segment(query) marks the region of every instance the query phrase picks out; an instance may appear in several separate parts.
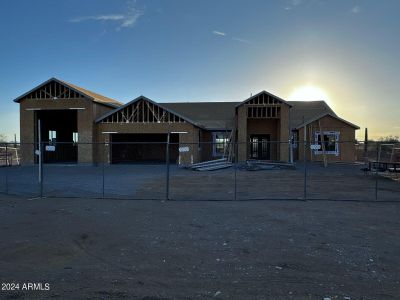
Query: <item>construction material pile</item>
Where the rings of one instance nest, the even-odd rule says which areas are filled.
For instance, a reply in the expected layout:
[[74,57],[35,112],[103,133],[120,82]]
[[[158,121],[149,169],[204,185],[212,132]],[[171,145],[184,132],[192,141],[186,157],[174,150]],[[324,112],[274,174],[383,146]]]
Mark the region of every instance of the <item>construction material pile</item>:
[[221,158],[223,159],[212,160],[194,164],[189,167],[190,169],[200,171],[209,171],[223,169],[232,167],[234,165],[230,162],[229,162],[227,158]]
[[269,170],[290,169],[295,169],[295,165],[293,163],[279,162],[270,162],[258,160],[248,160],[243,168],[249,171]]

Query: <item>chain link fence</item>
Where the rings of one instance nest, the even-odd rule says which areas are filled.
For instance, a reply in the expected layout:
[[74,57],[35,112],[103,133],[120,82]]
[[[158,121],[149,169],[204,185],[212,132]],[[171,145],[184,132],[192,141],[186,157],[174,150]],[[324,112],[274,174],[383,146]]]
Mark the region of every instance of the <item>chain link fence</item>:
[[362,201],[400,201],[400,144],[375,142],[359,143],[341,141],[331,145],[314,144],[298,142],[291,145],[287,142],[251,141],[245,144],[237,143],[179,143],[175,142],[93,143],[53,143],[31,144],[6,143],[0,144],[0,193],[30,196],[31,197],[53,197],[100,198],[150,200],[337,200]]

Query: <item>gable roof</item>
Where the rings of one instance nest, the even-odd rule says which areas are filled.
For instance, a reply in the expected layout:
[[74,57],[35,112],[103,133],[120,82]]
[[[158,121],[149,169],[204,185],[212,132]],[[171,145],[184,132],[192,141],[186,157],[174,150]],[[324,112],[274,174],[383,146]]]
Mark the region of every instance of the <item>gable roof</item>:
[[67,82],[59,80],[62,84],[63,83],[68,86],[77,90],[83,94],[85,95],[93,98],[92,100],[96,102],[103,103],[112,104],[116,106],[120,106],[124,104],[120,102],[119,101],[112,98],[107,97],[86,89]]
[[216,130],[233,129],[235,122],[235,107],[242,102],[175,102],[173,103],[162,103],[164,107],[166,107],[180,114],[189,118],[199,124],[204,128],[208,130]]
[[199,124],[192,120],[182,115],[178,112],[176,112],[166,107],[162,104],[156,102],[142,95],[125,104],[113,110],[98,118],[95,122],[98,123],[102,121],[104,119],[114,114],[135,103],[136,102],[143,100],[147,101],[167,111],[172,114],[173,114],[194,125],[202,128],[201,124]]
[[290,107],[292,106],[285,100],[275,95],[264,90],[260,92],[237,104],[237,106],[240,106],[258,97],[263,94],[274,98],[280,102],[281,102],[288,105]]
[[[197,123],[202,125],[206,130],[218,130],[231,129],[234,127],[235,119],[235,108],[239,106],[244,102],[173,102],[171,103],[163,103],[164,106],[189,118]],[[296,129],[304,126],[304,123],[310,123],[326,115],[329,115],[345,123],[354,128],[359,129],[357,125],[351,123],[337,116],[335,113],[325,101],[284,101],[291,107],[290,112],[290,128]]]
[[53,81],[65,86],[70,89],[76,92],[81,94],[87,98],[95,102],[99,103],[113,107],[117,107],[122,105],[122,103],[114,99],[104,96],[83,88],[67,82],[58,79],[53,77],[32,89],[20,96],[13,100],[18,103],[22,100],[22,99],[31,93],[40,88]]
[[19,102],[31,93],[40,88],[53,81],[65,86],[70,89],[95,102],[115,108],[115,109],[102,116],[95,121],[98,122],[140,100],[145,100],[169,112],[198,127],[209,130],[229,130],[234,128],[235,120],[235,112],[236,108],[262,95],[266,95],[272,97],[279,102],[286,104],[290,107],[290,128],[297,129],[316,120],[328,115],[341,121],[354,128],[359,129],[357,125],[351,123],[337,116],[325,101],[287,101],[264,90],[245,100],[240,102],[180,102],[158,103],[144,96],[140,96],[127,103],[124,105],[118,101],[56,78],[51,78],[15,99],[14,102]]
[[311,119],[296,127],[295,129],[299,129],[309,124],[322,118],[326,116],[329,116],[338,120],[356,129],[360,129],[360,127],[354,124],[339,117],[335,114],[328,113],[324,113]]
[[292,106],[292,109],[290,111],[290,127],[293,128],[301,127],[300,125],[319,116],[324,115],[328,113],[335,116],[337,115],[334,112],[325,101],[291,101],[289,102]]

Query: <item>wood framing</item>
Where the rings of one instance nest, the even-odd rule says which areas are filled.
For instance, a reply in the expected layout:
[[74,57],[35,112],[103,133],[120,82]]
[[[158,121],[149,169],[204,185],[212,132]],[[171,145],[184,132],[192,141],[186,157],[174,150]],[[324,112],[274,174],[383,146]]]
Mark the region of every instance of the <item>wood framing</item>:
[[127,104],[111,112],[97,121],[99,123],[186,123],[187,121],[181,116],[165,108],[151,100],[143,96],[142,96]]
[[263,155],[261,152],[257,154],[258,159],[263,159],[285,161],[289,160],[289,147],[287,142],[289,139],[289,109],[292,107],[286,101],[276,96],[265,91],[263,91],[245,100],[236,106],[237,110],[236,116],[237,120],[238,154],[239,161],[244,161],[254,156],[250,152],[250,144],[256,135],[258,139],[269,140],[266,146],[268,149],[268,155]]
[[[287,101],[266,91],[262,91],[241,102],[156,102],[144,96],[140,96],[124,105],[118,101],[52,77],[14,100],[20,104],[20,121],[23,164],[34,163],[34,150],[37,139],[37,118],[47,124],[46,130],[58,131],[57,142],[71,143],[77,141],[77,163],[94,163],[104,161],[104,151],[99,150],[96,144],[107,143],[120,140],[136,142],[140,138],[147,142],[156,137],[165,137],[169,134],[179,134],[179,145],[189,150],[178,154],[180,164],[190,164],[205,160],[213,159],[213,135],[217,132],[230,132],[228,146],[217,154],[243,163],[250,158],[275,161],[291,161],[294,155],[298,160],[303,158],[304,149],[293,150],[291,140],[293,131],[299,141],[306,135],[308,143],[315,142],[313,138],[318,132],[340,131],[341,146],[337,156],[323,148],[321,153],[313,152],[306,148],[305,159],[318,160],[326,159],[330,161],[354,161],[354,147],[352,146],[358,126],[338,117],[324,101]],[[76,120],[68,125],[66,121],[59,121],[75,109]],[[126,147],[125,152],[133,153]],[[121,157],[127,154],[122,152]]]
[[268,105],[269,106],[251,105],[246,105],[247,107],[247,117],[250,118],[280,118],[280,107],[276,106],[272,106]]
[[25,99],[36,100],[49,99],[53,100],[62,99],[82,99],[86,97],[83,94],[76,91],[59,82],[53,80],[41,86],[25,95],[20,101]]

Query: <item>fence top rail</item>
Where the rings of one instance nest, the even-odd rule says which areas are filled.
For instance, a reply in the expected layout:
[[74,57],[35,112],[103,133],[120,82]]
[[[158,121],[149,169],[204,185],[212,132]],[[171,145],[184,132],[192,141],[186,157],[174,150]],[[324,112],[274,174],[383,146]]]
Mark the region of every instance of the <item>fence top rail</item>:
[[[148,141],[144,142],[111,142],[72,142],[74,141],[67,142],[63,142],[59,141],[55,142],[46,141],[42,141],[42,144],[46,145],[69,144],[81,145],[90,144],[167,144],[167,141],[155,142]],[[171,142],[168,144],[220,144],[224,143],[239,144],[247,144],[251,143],[250,141],[238,142],[229,141],[225,142],[206,141],[196,142],[198,141],[192,142],[185,142]],[[0,142],[0,148],[4,148],[7,146],[8,149],[19,149],[19,147],[15,147],[15,145],[19,146],[24,145],[37,145],[39,142]],[[265,143],[279,143],[288,144],[293,143],[300,144],[304,144],[304,141],[274,140],[270,140]],[[357,142],[353,140],[343,140],[334,142],[341,144],[347,143],[351,143],[355,145],[355,146],[359,145],[363,145],[363,143]],[[316,141],[307,141],[306,143],[307,145],[316,143]],[[380,144],[387,146],[393,146],[396,144]],[[396,150],[400,149],[396,147]]]

